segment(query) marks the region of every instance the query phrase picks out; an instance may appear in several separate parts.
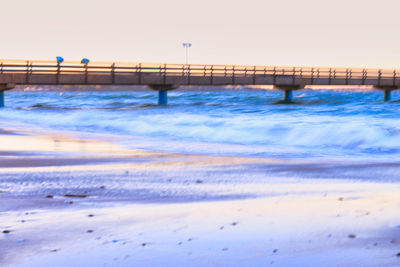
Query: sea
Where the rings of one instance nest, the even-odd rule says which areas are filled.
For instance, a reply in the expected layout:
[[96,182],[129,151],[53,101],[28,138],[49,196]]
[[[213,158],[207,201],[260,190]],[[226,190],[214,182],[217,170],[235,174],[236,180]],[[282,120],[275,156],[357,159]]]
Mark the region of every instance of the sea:
[[394,161],[400,158],[400,94],[394,90],[391,102],[383,102],[383,92],[371,90],[327,89],[294,91],[294,103],[283,103],[283,92],[242,87],[237,87],[224,90],[218,90],[195,88],[168,92],[168,106],[157,106],[157,91],[148,90],[132,91],[89,91],[75,92],[33,91],[20,92],[6,91],[5,96],[5,108],[0,110],[0,128],[22,129],[40,132],[60,132],[86,138],[96,138],[110,140],[127,148],[179,153],[273,158],[301,158],[358,159]]

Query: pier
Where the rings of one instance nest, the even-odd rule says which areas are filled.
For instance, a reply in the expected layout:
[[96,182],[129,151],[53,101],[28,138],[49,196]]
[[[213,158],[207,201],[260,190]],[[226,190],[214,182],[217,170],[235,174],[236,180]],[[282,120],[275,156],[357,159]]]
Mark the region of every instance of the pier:
[[4,91],[12,89],[17,85],[118,85],[145,85],[158,92],[158,103],[165,106],[168,102],[168,91],[176,89],[183,85],[200,86],[249,85],[269,85],[284,92],[284,102],[291,102],[293,97],[293,91],[300,90],[309,85],[330,86],[368,85],[382,91],[384,101],[391,101],[391,91],[400,88],[400,70],[392,69],[333,68],[257,66],[229,65],[174,64],[156,63],[129,63],[107,62],[78,62],[68,61],[62,62],[48,61],[0,60],[0,107],[4,107]]

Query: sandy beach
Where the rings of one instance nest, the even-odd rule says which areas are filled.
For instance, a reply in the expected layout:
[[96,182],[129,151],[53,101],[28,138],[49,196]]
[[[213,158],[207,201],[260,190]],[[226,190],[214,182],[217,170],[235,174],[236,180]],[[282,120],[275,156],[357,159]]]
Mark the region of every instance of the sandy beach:
[[3,22],[0,55],[0,267],[400,267],[400,69],[399,0],[376,1],[350,0],[323,1],[319,0],[287,1],[265,0],[240,1],[224,0],[181,1],[105,0],[10,0],[1,2]]
[[[267,266],[398,266],[400,262],[400,216],[397,211],[400,206],[400,184],[395,180],[400,164],[342,162],[338,161],[330,162],[257,158],[208,156],[159,153],[125,149],[107,142],[81,139],[67,136],[48,135],[4,129],[0,136],[0,231],[0,266]],[[364,181],[361,170],[386,177],[385,182]]]

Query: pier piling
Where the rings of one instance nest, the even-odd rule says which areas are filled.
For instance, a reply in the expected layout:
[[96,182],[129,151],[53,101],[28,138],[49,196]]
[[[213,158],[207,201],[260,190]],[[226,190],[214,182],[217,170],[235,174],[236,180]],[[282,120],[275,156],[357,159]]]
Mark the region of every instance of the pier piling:
[[285,103],[292,103],[293,101],[293,91],[295,90],[299,90],[304,88],[304,85],[300,84],[296,84],[292,85],[274,85],[274,88],[278,90],[284,91],[284,98],[282,102]]
[[10,90],[14,88],[15,86],[15,84],[9,83],[5,84],[0,84],[0,108],[3,108],[4,106],[4,93],[6,90]]
[[292,102],[293,100],[293,90],[285,90],[284,93],[284,101],[287,102]]
[[392,90],[387,89],[385,90],[384,91],[384,101],[386,102],[391,101],[391,92]]
[[167,90],[158,90],[158,96],[159,96],[158,100],[158,104],[161,105],[167,105],[168,101]]
[[158,91],[158,104],[161,105],[167,105],[168,103],[168,91],[171,90],[175,89],[179,87],[178,85],[168,84],[152,84],[147,86],[153,90]]
[[2,89],[0,92],[0,108],[3,108],[4,106],[4,92]]

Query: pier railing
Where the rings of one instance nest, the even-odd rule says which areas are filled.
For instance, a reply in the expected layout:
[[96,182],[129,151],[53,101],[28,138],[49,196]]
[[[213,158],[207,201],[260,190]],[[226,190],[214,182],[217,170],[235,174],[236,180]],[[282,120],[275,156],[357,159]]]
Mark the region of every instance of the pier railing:
[[29,61],[7,60],[0,60],[0,74],[17,74],[36,75],[34,74],[72,75],[76,74],[81,75],[124,75],[146,73],[156,76],[161,76],[185,77],[189,76],[196,77],[248,77],[277,76],[294,76],[298,78],[311,79],[311,80],[323,78],[332,79],[359,79],[363,80],[372,79],[393,79],[396,81],[399,77],[400,73],[399,69],[346,68],[290,67],[262,66],[226,65],[175,64],[153,63],[128,63],[106,62],[95,62],[87,64],[83,64],[79,62],[64,62],[60,64],[52,61]]
[[159,91],[159,103],[165,104],[167,100],[167,91],[183,85],[196,85],[200,86],[209,85],[272,85],[276,88],[285,92],[285,101],[291,102],[293,90],[303,89],[305,85],[334,85],[338,86],[349,85],[355,86],[362,85],[368,85],[384,91],[384,99],[387,101],[391,99],[391,91],[400,88],[400,69],[347,68],[302,67],[264,66],[222,65],[143,63],[97,62],[84,63],[69,61],[58,63],[54,61],[38,61],[0,60],[0,108],[2,104],[3,92],[18,84],[31,85],[147,85],[152,89]]

